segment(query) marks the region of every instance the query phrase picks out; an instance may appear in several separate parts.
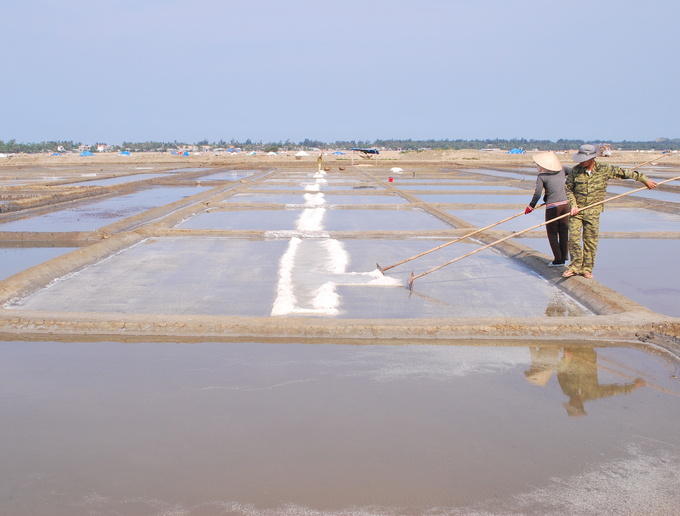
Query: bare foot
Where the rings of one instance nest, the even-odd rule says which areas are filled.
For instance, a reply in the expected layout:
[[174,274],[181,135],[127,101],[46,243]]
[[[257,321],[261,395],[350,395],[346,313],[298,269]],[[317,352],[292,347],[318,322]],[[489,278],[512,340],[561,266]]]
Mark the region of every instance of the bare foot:
[[589,272],[586,272],[582,275],[587,279],[592,279],[594,278],[593,274]]
[[567,278],[575,275],[575,273],[573,270],[569,269],[562,274],[563,277]]

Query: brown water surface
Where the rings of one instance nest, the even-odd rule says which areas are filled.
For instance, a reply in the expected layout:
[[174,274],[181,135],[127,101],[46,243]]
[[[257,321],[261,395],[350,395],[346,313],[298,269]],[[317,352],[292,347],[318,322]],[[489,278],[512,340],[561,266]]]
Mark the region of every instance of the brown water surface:
[[382,346],[233,343],[167,344],[0,342],[0,514],[90,515],[335,514],[676,514],[680,503],[680,390],[677,364],[665,356],[632,348],[562,345],[432,345]]

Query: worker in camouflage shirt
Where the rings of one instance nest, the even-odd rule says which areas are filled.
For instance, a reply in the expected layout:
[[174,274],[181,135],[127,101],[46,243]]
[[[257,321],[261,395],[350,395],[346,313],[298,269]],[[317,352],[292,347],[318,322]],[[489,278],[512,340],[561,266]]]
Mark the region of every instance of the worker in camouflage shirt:
[[599,218],[604,208],[602,204],[585,210],[583,208],[605,199],[607,183],[610,179],[634,179],[644,184],[649,189],[656,187],[656,183],[650,180],[642,173],[635,171],[629,171],[612,165],[595,162],[595,158],[600,154],[600,146],[587,144],[581,146],[577,154],[573,154],[573,160],[580,164],[573,167],[566,180],[566,191],[570,207],[569,230],[569,250],[571,257],[571,263],[568,270],[564,272],[563,276],[568,277],[576,275],[582,275],[586,278],[593,278],[592,272],[598,243],[599,225]]

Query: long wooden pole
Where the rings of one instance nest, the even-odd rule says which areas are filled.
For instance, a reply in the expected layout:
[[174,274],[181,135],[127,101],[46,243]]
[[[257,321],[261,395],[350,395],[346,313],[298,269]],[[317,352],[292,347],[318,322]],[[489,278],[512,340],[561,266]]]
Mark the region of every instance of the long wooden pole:
[[[478,229],[466,235],[424,252],[383,268],[376,262],[377,267],[384,276],[384,272],[397,266],[428,254],[463,240],[506,222],[519,216],[525,214],[525,210],[509,217],[480,229]],[[545,206],[545,204],[541,204],[535,209],[538,209]]]
[[[417,279],[458,261],[510,239],[527,232],[569,216],[569,212],[553,219],[512,234],[475,250],[427,271],[416,276],[411,272],[408,287],[412,289],[413,282]],[[580,212],[625,196],[647,189],[647,187],[642,187],[592,204],[579,210]],[[680,176],[658,182],[656,186],[675,180],[680,180]],[[661,158],[648,161],[628,170],[633,170],[657,160]],[[666,153],[660,158],[667,157]]]

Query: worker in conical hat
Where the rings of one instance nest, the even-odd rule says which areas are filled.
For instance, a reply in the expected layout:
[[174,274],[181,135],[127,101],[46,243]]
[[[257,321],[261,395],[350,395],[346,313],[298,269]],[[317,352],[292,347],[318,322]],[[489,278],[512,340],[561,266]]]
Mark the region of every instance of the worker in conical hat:
[[[566,178],[571,169],[562,165],[554,151],[536,153],[533,158],[539,172],[536,182],[536,189],[533,197],[525,211],[525,215],[532,212],[544,191],[544,201],[546,205],[545,218],[546,222],[569,213],[569,205],[565,187]],[[547,235],[554,258],[548,267],[564,267],[568,258],[568,242],[569,234],[568,217],[546,224]]]
[[321,172],[323,163],[323,157],[322,153],[320,153],[317,159],[318,167],[318,172]]

